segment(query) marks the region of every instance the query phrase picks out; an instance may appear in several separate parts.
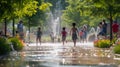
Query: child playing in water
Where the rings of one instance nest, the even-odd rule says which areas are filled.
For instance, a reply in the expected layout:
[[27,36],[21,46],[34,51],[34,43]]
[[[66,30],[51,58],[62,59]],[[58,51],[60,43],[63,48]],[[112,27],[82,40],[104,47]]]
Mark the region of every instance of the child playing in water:
[[71,36],[72,34],[72,39],[74,43],[74,46],[76,46],[77,34],[79,34],[77,28],[75,26],[77,25],[74,23],[72,23],[72,27],[73,26],[70,31]]
[[84,31],[82,29],[79,33],[80,38],[80,42],[84,41],[83,40]]
[[36,39],[36,46],[38,44],[38,40],[41,46],[41,40],[42,32],[40,27],[38,27]]
[[65,29],[65,27],[63,27],[62,30],[61,35],[62,33],[62,40],[64,46],[64,43],[66,40],[67,33]]
[[87,26],[83,26],[83,34],[84,32],[83,37],[83,43],[84,41],[87,42]]

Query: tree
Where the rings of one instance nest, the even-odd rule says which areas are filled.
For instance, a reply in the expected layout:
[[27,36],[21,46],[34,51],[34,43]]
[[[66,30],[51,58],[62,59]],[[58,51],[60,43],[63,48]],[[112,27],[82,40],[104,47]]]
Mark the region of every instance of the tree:
[[110,1],[106,0],[92,0],[93,2],[93,10],[92,11],[94,12],[91,12],[95,15],[101,15],[106,17],[110,19],[110,40],[112,40],[112,26],[113,18],[116,18],[118,15],[119,17],[120,11],[119,7],[120,9],[120,1],[118,0],[108,0]]
[[74,0],[66,0],[67,4],[68,2],[68,7],[67,5],[66,10],[63,11],[63,15],[62,18],[64,21],[65,22],[69,24],[71,24],[73,22],[79,23],[81,19],[80,14],[80,13],[77,8],[79,1],[77,0],[72,1]]
[[56,9],[58,4],[56,3],[60,1],[61,6],[61,10],[66,9],[64,8],[68,5],[67,4],[65,1],[67,0],[45,0],[45,2],[48,2],[52,4],[52,8],[51,6],[50,9],[52,12],[53,14],[55,12],[55,8]]
[[29,15],[30,16],[36,12],[36,10],[35,10],[37,7],[37,1],[31,0],[22,0],[18,1],[14,0],[10,1],[11,0],[1,0],[0,3],[0,15],[1,15],[0,19],[5,19],[4,23],[5,21],[5,34],[6,36],[7,26],[7,20],[12,19],[13,19],[13,27],[14,25],[14,18],[18,18],[16,17],[20,18],[26,15]]
[[92,16],[91,13],[92,12],[91,9],[92,5],[91,4],[91,0],[86,0],[88,1],[84,0],[73,0],[75,1],[71,0],[66,0],[67,4],[68,2],[68,7],[67,5],[66,10],[63,11],[62,20],[63,18],[63,23],[66,24],[66,23],[70,25],[71,23],[76,22],[79,27],[85,24],[89,24],[91,26],[97,26],[95,25],[99,23],[98,22],[103,18],[98,18],[96,21],[95,17],[96,19],[96,16]]
[[38,3],[43,2],[43,0],[35,1],[37,0],[11,0],[13,1],[7,0],[1,0],[0,3],[0,16],[1,14],[0,18],[1,20],[5,18],[5,36],[6,34],[7,27],[6,29],[7,25],[7,21],[6,20],[10,20],[13,19],[13,31],[14,29],[14,20],[15,18],[19,19],[28,16],[26,17],[30,17],[34,15],[34,17],[37,12],[39,8],[41,11],[45,9],[47,9],[48,5],[47,7],[44,7],[44,9],[40,9],[41,5],[43,7],[44,4],[46,4],[45,2],[43,5]]
[[[68,22],[72,23],[70,22],[75,22],[79,23],[81,25],[85,24],[89,24],[91,26],[97,26],[95,25],[104,18],[109,18],[111,22],[111,26],[112,24],[112,19],[116,19],[114,18],[119,17],[120,9],[119,10],[120,6],[120,1],[118,0],[86,0],[88,1],[84,0],[73,0],[75,1],[71,0],[66,0],[67,4],[68,2],[68,6],[67,6],[65,11],[64,9],[63,18],[64,22]],[[74,18],[76,16],[77,16],[77,17],[77,20]],[[111,36],[112,34],[112,28],[111,30]],[[78,17],[77,15],[78,15],[79,15]],[[97,17],[97,21],[96,19]],[[78,20],[78,22],[76,21]],[[76,11],[76,14],[75,13]],[[112,40],[112,37],[111,38]]]

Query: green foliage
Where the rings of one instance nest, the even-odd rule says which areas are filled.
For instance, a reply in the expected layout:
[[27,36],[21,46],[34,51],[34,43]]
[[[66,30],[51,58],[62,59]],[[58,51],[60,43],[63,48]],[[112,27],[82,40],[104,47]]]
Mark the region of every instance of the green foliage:
[[13,46],[15,50],[19,51],[23,49],[24,45],[18,38],[14,37],[15,38],[11,38],[9,39]]
[[112,44],[110,44],[110,40],[96,40],[98,41],[94,41],[94,45],[95,47],[104,48],[108,48],[112,46]]
[[[29,23],[30,23],[30,27],[35,27],[35,26],[42,26],[43,24],[45,24],[45,21],[46,21],[46,15],[45,14],[46,14],[45,12],[49,11],[50,9],[49,9],[52,5],[51,3],[46,2],[38,0],[38,5],[37,4],[38,8],[34,10],[38,11],[36,13],[30,16],[28,15],[24,17],[24,20],[25,22],[24,25],[29,26]],[[28,22],[30,22],[28,23]]]
[[9,38],[9,39],[1,37],[0,40],[0,55],[9,53],[11,51],[11,47],[10,43],[12,43],[14,47],[14,49],[18,51],[23,49],[23,45],[24,46],[22,42],[17,38]]
[[26,21],[25,25],[28,26],[29,26],[28,22],[30,22],[30,27],[41,26],[44,24],[45,24],[46,17],[45,12],[51,10],[48,8],[52,6],[52,4],[47,2],[41,2],[43,3],[39,2],[40,6],[38,6],[39,11],[38,9],[37,12],[31,16],[27,16],[23,19],[26,19],[23,21]]
[[115,44],[116,43],[118,39],[116,33],[113,37],[112,42],[112,44]]
[[44,7],[44,4],[46,6],[47,4],[47,7],[43,8],[45,9],[40,9],[43,10],[50,8],[48,6],[52,6],[50,5],[52,4],[48,3],[41,4],[41,1],[44,2],[44,0],[38,0],[40,1],[34,0],[11,0],[13,1],[9,0],[0,0],[0,20],[1,20],[5,18],[10,19],[17,18],[18,19],[23,18],[27,16],[28,17],[30,17],[34,15],[39,11],[39,7],[43,7],[42,6]]
[[66,1],[69,5],[65,8],[67,9],[62,12],[64,12],[62,18],[64,22],[68,23],[68,25],[74,22],[76,23],[80,23],[81,19],[80,12],[77,8],[79,1],[77,0],[72,1],[74,0],[66,0]]
[[[108,0],[110,1],[106,0],[92,0],[94,5],[93,4],[94,8],[93,6],[94,9],[92,13],[92,14],[100,16],[101,15],[109,18],[110,12],[114,18],[117,17],[117,16],[120,12],[119,13],[120,9],[119,10],[120,6],[120,1],[118,0]],[[117,14],[117,15],[116,16],[116,14]]]
[[10,42],[5,38],[0,38],[0,55],[9,53],[11,51]]
[[64,23],[65,25],[65,23],[70,24],[73,22],[75,22],[79,25],[81,26],[81,25],[85,24],[89,24],[91,26],[95,26],[102,20],[106,18],[110,18],[110,13],[111,13],[113,18],[115,19],[116,17],[120,16],[119,14],[120,12],[120,8],[119,10],[120,6],[120,1],[118,0],[66,0],[66,3],[68,3],[68,7],[67,5],[66,10],[63,11],[62,19]]
[[12,1],[6,0],[0,0],[0,19],[3,18],[9,17],[8,13],[9,14],[12,14],[10,12],[12,11],[11,2]]
[[45,11],[51,6],[52,6],[52,4],[47,2],[45,3],[46,2],[42,2],[41,7],[40,5],[39,9]]
[[88,1],[84,0],[73,0],[75,1],[71,0],[66,0],[67,4],[68,2],[68,7],[67,5],[66,10],[63,11],[62,20],[63,20],[63,24],[67,24],[68,25],[74,22],[76,22],[78,26],[79,27],[85,24],[89,24],[89,26],[96,26],[103,18],[104,17],[100,17],[91,15],[93,8],[92,10],[93,5],[91,4],[93,4],[91,0],[86,0]]
[[116,45],[113,50],[114,50],[114,53],[119,54],[120,54],[120,44],[118,45]]
[[[27,2],[25,1],[22,2],[24,3],[19,6],[24,6],[22,8],[20,7],[21,8],[18,7],[15,9],[14,14],[19,17],[22,17],[28,15],[26,16],[31,16],[37,12],[37,10],[35,10],[39,7],[37,6],[38,2],[36,1],[31,1],[31,0]],[[15,2],[15,4],[16,4],[16,3]]]
[[58,8],[58,6],[57,6],[59,1],[60,5],[61,9],[60,7],[61,10],[65,9],[65,8],[67,4],[65,1],[67,0],[45,0],[45,2],[48,2],[52,4],[52,8],[51,6],[50,8],[53,14],[55,12],[56,8]]

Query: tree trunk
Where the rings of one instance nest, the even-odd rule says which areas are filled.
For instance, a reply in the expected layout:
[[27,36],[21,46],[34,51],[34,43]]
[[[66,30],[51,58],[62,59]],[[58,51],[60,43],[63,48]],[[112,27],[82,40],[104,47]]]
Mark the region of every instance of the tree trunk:
[[5,17],[4,22],[4,27],[5,25],[4,30],[4,35],[7,36],[7,19]]
[[110,4],[109,6],[109,10],[110,18],[110,41],[112,42],[113,37],[112,28],[113,21],[112,18],[112,14],[113,8]]
[[12,34],[14,38],[15,35],[15,19],[13,17],[13,24],[12,25],[13,29]]
[[112,34],[113,36],[112,29],[112,23],[113,25],[112,15],[110,15],[110,40],[111,42],[113,38]]

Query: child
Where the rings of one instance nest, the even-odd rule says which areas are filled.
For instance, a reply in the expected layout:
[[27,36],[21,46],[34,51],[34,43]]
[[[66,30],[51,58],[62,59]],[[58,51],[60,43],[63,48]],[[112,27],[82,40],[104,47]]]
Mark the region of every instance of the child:
[[67,32],[65,31],[65,27],[63,27],[62,30],[61,35],[62,33],[62,40],[64,46],[64,42],[66,41]]
[[79,33],[80,38],[80,42],[84,41],[83,40],[83,37],[84,33],[82,29]]
[[72,27],[73,26],[70,31],[71,36],[72,34],[72,39],[74,43],[74,46],[76,46],[76,43],[78,31],[76,27],[75,28],[76,24],[74,23],[72,23]]
[[83,26],[83,33],[84,31],[83,38],[83,42],[86,41],[87,43],[87,27],[85,26]]
[[42,32],[40,27],[38,27],[36,40],[36,46],[39,40],[40,44],[41,46],[41,40]]

